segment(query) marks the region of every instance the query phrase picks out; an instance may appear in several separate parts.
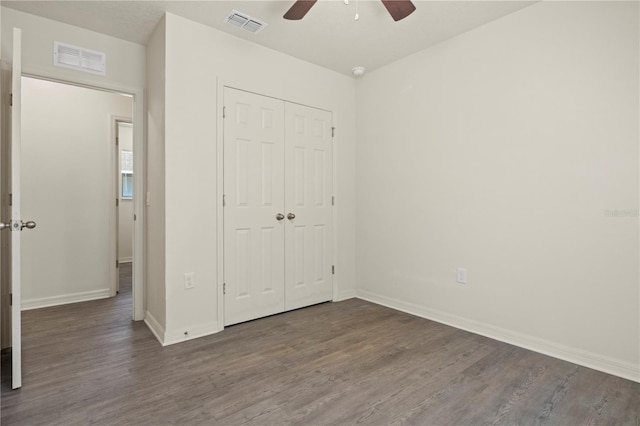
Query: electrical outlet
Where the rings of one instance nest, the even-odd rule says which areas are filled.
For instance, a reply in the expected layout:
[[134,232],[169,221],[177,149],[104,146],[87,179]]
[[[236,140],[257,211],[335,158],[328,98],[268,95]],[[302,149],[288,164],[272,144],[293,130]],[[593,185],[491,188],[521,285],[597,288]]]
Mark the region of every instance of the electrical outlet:
[[463,284],[467,284],[467,272],[466,268],[464,268],[458,267],[456,271],[456,282]]
[[191,289],[195,288],[194,272],[190,272],[184,274],[184,288],[187,289]]

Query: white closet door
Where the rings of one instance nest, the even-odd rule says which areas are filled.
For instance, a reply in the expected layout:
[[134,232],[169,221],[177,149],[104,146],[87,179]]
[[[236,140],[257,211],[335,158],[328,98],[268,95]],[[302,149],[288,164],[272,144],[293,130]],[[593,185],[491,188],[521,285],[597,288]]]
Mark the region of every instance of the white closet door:
[[284,311],[284,241],[286,218],[277,219],[277,215],[283,213],[284,199],[284,102],[235,89],[224,88],[225,117],[224,122],[224,272],[225,294],[225,326]]
[[332,120],[330,112],[295,104],[285,103],[285,209],[287,217],[287,225],[285,237],[285,309],[289,310],[331,300],[333,292],[332,283]]

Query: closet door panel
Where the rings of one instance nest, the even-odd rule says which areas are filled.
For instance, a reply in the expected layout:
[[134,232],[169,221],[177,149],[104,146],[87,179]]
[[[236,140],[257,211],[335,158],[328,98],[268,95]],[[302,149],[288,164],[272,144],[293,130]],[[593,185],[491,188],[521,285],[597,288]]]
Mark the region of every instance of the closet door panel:
[[331,204],[332,192],[332,118],[330,112],[291,103],[285,103],[285,209],[287,216],[285,239],[285,309],[289,310],[331,300],[333,293],[331,269],[332,261],[332,208]]
[[278,219],[278,214],[284,213],[284,102],[266,97],[230,88],[224,88],[225,117],[224,122],[224,246],[225,326],[284,311],[284,257],[285,219]]

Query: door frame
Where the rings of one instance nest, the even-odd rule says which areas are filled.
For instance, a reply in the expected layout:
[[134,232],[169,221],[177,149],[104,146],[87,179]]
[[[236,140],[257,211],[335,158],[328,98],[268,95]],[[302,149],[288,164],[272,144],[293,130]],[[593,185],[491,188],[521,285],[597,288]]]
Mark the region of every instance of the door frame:
[[144,114],[144,89],[140,87],[129,87],[103,82],[98,83],[78,77],[71,80],[40,71],[23,68],[22,77],[27,77],[96,90],[132,96],[133,102],[132,117],[129,117],[133,125],[134,195],[134,204],[133,261],[132,292],[132,320],[137,321],[144,320],[144,310],[145,266],[144,262],[145,256],[145,247],[144,242],[145,232],[143,195],[145,190],[144,181],[144,129],[145,125]]
[[[116,263],[118,266],[113,277],[110,280],[110,296],[113,297],[119,292],[120,288],[119,276],[120,258],[119,248],[120,238],[120,211],[122,198],[121,193],[122,184],[121,179],[121,148],[118,142],[119,134],[119,123],[128,123],[133,127],[132,117],[124,116],[110,115],[110,127],[113,159],[112,162],[112,169],[115,174],[113,181],[114,187],[112,199],[116,198],[115,209],[115,216],[110,220],[115,224],[115,228],[110,236],[110,265]],[[135,203],[135,194],[134,192],[133,202]],[[110,269],[110,273],[113,274],[113,269]]]
[[[224,231],[224,207],[223,203],[224,185],[224,99],[224,87],[243,91],[284,101],[327,111],[331,113],[332,127],[335,128],[335,115],[333,110],[322,108],[284,99],[280,97],[258,92],[244,88],[242,84],[234,84],[228,81],[224,81],[220,77],[216,77],[217,94],[216,99],[217,108],[216,155],[216,179],[217,221],[216,225],[217,267],[217,305],[219,332],[224,329]],[[332,211],[332,237],[333,241],[332,254],[332,265],[336,265],[338,256],[337,235],[337,207],[334,203]],[[332,186],[333,196],[337,198],[336,161],[337,152],[336,145],[337,138],[335,135],[332,139]],[[332,302],[338,301],[338,275],[334,273],[331,278],[333,290]]]

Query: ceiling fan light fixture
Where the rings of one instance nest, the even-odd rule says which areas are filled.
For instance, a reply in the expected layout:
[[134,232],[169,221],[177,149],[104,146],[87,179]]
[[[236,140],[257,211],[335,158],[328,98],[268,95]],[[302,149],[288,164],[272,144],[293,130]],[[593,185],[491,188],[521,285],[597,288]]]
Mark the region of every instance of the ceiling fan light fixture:
[[360,66],[356,67],[355,66],[352,70],[352,73],[355,78],[359,78],[363,76],[365,71],[365,68]]
[[[381,0],[388,12],[395,22],[405,18],[417,9],[411,0]],[[296,0],[290,8],[284,15],[283,18],[289,20],[301,20],[318,0]],[[358,0],[355,0],[356,6],[356,13],[355,20],[357,21],[359,17],[358,8]],[[349,4],[348,0],[343,0],[345,5]]]

